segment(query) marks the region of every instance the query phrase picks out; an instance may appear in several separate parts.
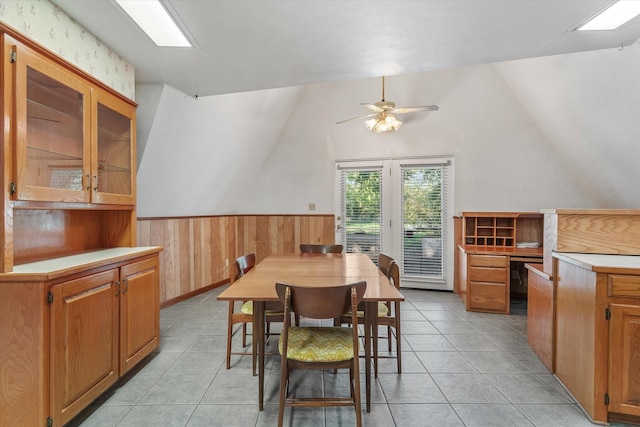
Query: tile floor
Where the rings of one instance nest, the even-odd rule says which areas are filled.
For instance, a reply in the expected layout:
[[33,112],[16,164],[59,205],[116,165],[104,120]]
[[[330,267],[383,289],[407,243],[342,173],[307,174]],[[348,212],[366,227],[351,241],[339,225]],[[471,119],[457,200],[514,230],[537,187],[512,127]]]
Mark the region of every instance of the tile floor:
[[[513,302],[511,316],[466,312],[457,295],[448,292],[402,289],[406,300],[403,304],[403,374],[396,374],[396,359],[380,359],[380,375],[373,385],[371,413],[362,412],[364,426],[553,426],[566,427],[593,426],[526,344],[526,302]],[[222,287],[161,310],[161,343],[159,349],[71,422],[72,426],[264,426],[276,426],[278,412],[279,356],[268,356],[264,412],[257,407],[258,381],[251,374],[250,356],[233,356],[231,370],[225,370],[225,350],[228,303],[215,300]],[[285,426],[330,426],[353,425],[355,418],[352,408],[298,408],[286,410]],[[347,393],[347,373],[319,372],[291,379],[299,396],[315,391]],[[275,336],[268,345],[273,349],[277,341]],[[386,340],[380,343],[386,350]]]

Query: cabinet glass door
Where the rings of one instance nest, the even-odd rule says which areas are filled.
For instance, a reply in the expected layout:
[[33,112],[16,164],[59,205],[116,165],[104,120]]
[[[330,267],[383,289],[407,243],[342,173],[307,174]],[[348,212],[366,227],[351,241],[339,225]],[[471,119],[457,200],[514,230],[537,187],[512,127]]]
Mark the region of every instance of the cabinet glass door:
[[88,162],[89,154],[87,141],[89,137],[89,113],[90,87],[76,77],[44,59],[36,56],[26,50],[18,49],[16,57],[16,144],[17,198],[23,200],[57,201],[64,202],[88,202],[89,198],[87,174],[89,173]]
[[135,204],[133,172],[135,166],[133,153],[135,148],[134,141],[135,130],[134,123],[135,107],[105,93],[96,91],[96,141],[92,180],[92,200],[96,203]]

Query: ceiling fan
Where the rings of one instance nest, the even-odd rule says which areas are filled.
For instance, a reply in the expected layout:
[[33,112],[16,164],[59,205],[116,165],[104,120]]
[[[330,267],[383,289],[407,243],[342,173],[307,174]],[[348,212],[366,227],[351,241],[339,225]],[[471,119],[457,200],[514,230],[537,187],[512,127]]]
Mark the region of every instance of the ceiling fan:
[[337,124],[360,119],[373,117],[365,122],[366,127],[370,130],[379,133],[398,129],[402,125],[402,121],[398,120],[394,114],[403,114],[424,111],[437,111],[439,107],[434,105],[407,107],[396,107],[395,103],[390,101],[385,101],[385,91],[384,76],[382,78],[382,100],[373,104],[367,103],[360,103],[374,112],[373,113],[340,121],[335,124]]

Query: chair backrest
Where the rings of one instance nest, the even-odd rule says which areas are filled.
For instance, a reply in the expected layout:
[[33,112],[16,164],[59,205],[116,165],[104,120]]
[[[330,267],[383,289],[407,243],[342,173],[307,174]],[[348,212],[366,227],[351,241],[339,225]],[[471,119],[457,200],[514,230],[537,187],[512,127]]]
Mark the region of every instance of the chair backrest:
[[243,276],[255,266],[256,262],[256,258],[255,254],[251,253],[251,254],[244,255],[236,259],[237,276],[235,277],[239,278]]
[[331,244],[333,245],[309,244],[300,244],[300,249],[301,253],[321,253],[325,254],[330,253],[342,253],[343,249],[343,245]]
[[392,263],[396,261],[391,257],[385,254],[381,253],[378,256],[378,266],[385,276],[389,277],[389,271],[391,264]]
[[398,289],[400,289],[400,269],[398,264],[394,261],[393,261],[389,267],[389,271],[387,276],[392,285],[393,285]]
[[289,307],[292,312],[305,317],[316,319],[325,319],[338,318],[345,313],[352,310],[363,298],[366,288],[366,281],[362,281],[349,284],[335,286],[307,287],[276,282],[276,291],[280,300],[286,307],[287,299],[287,290],[289,290]]

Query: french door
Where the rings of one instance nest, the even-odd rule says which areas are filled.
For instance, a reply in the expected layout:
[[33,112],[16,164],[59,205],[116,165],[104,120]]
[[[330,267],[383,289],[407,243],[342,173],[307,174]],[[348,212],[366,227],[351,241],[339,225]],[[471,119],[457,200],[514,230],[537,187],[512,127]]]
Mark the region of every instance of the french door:
[[366,253],[375,263],[380,252],[390,255],[400,264],[403,287],[438,289],[452,289],[453,266],[452,205],[452,178],[453,160],[449,158],[423,158],[419,159],[397,159],[360,162],[337,162],[336,169],[336,242],[343,244],[347,253]]

